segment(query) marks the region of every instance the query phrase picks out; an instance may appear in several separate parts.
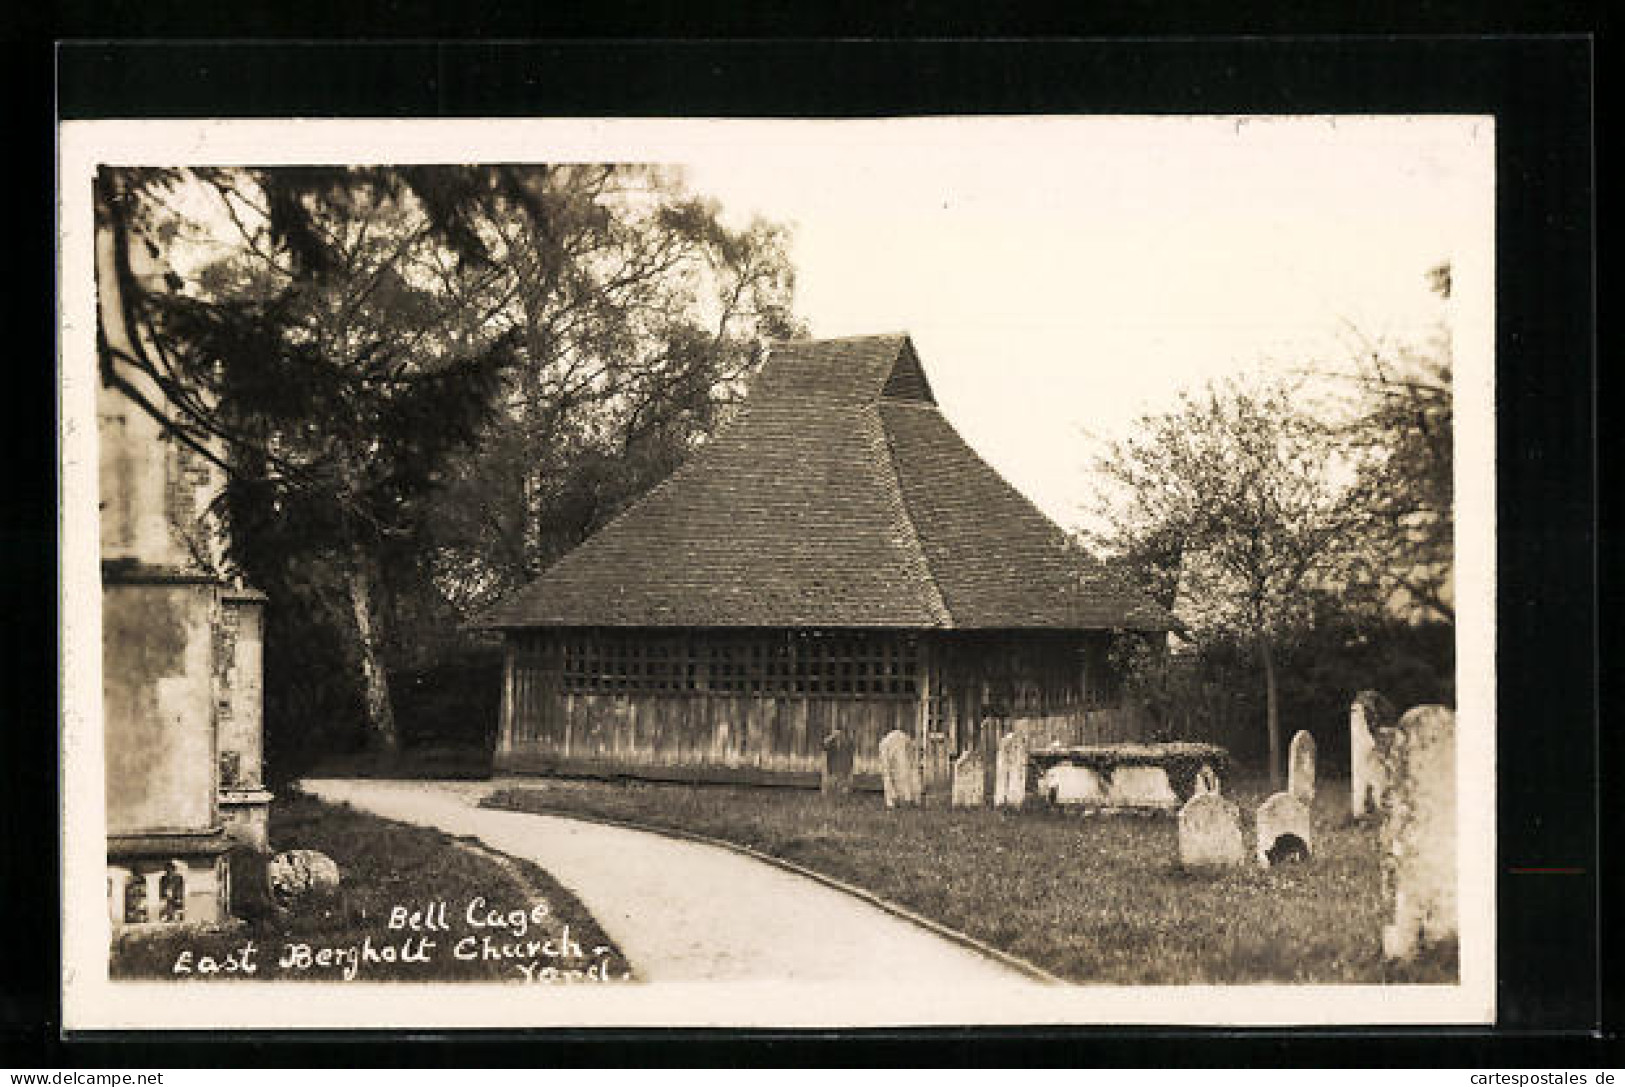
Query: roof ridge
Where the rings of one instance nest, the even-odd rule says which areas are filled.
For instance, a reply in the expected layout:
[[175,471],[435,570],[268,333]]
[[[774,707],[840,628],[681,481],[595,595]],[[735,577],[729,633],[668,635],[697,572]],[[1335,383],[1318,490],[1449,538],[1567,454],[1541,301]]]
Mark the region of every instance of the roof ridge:
[[888,332],[856,334],[841,336],[809,336],[792,338],[776,341],[772,346],[780,346],[848,342],[864,340],[905,340],[910,338],[910,334],[905,330]]
[[887,502],[894,510],[903,532],[910,561],[922,575],[922,583],[927,591],[926,605],[942,626],[951,628],[956,625],[940,581],[923,544],[898,473],[895,446],[880,411],[879,398],[861,407],[861,415],[871,430],[871,438],[878,445]]

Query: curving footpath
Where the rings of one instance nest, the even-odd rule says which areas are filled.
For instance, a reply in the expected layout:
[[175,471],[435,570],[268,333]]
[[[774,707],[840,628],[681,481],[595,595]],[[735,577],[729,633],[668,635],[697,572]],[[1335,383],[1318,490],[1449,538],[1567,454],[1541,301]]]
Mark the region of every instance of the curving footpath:
[[477,802],[494,788],[492,783],[307,778],[302,789],[326,801],[341,802],[385,818],[473,837],[494,850],[534,861],[574,892],[626,955],[640,978],[651,981],[858,981],[960,984],[1036,989],[1044,986],[1008,967],[840,891],[721,847],[559,816],[480,809]]

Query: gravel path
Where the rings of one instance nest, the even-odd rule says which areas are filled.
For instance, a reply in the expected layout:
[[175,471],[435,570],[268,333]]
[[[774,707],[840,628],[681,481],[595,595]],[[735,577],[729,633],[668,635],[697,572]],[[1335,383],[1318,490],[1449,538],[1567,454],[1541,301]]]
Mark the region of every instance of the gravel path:
[[493,849],[534,861],[574,892],[623,951],[640,977],[650,981],[869,981],[991,986],[1029,992],[1044,987],[1003,965],[843,893],[796,875],[718,847],[560,817],[482,809],[476,803],[494,787],[490,782],[458,782],[309,779],[302,788],[325,801],[346,803],[385,818],[475,837]]

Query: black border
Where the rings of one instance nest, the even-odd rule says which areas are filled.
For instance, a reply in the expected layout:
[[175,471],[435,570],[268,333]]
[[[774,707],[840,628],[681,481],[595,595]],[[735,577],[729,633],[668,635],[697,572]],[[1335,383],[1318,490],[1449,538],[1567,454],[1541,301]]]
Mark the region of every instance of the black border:
[[[60,1042],[54,924],[41,894],[29,928],[41,938],[2,944],[0,1008],[19,1063],[193,1065],[223,1061],[275,1065],[323,1063],[994,1064],[1548,1063],[1600,1027],[1598,796],[1586,786],[1619,758],[1598,762],[1594,287],[1593,40],[1574,36],[1518,37],[1076,40],[606,40],[500,44],[485,42],[65,43],[53,55],[60,117],[339,116],[879,116],[957,113],[1491,112],[1497,119],[1498,212],[1499,634],[1500,1027],[1496,1030],[1309,1031],[1093,1030],[861,1032],[856,1038],[823,1032],[568,1032],[514,1046],[482,1033],[454,1035],[467,1044],[433,1051],[379,1035],[303,1036],[293,1048],[200,1036]],[[55,850],[20,848],[54,811],[54,744],[35,715],[16,713],[6,730],[5,782],[36,798],[32,816],[0,807],[4,887],[56,886]],[[38,604],[54,623],[54,485],[6,488],[6,572],[18,580],[17,605]],[[7,637],[7,664],[36,691],[55,677],[41,644]],[[53,465],[53,438],[8,427],[7,442],[29,449],[9,463]],[[55,390],[34,369],[24,379],[35,424]],[[1510,876],[1507,866],[1583,866],[1585,876]],[[173,32],[174,15],[151,10],[148,31]],[[1452,18],[1422,4],[1419,22],[1449,26]],[[28,327],[42,332],[48,358],[55,332],[33,312]],[[67,24],[85,34],[89,16],[69,4]],[[1568,8],[1555,15],[1572,30],[1585,21]],[[37,51],[15,73],[41,74]],[[36,197],[23,206],[43,212],[55,201]],[[20,901],[2,894],[9,923]],[[54,707],[54,689],[33,704]]]

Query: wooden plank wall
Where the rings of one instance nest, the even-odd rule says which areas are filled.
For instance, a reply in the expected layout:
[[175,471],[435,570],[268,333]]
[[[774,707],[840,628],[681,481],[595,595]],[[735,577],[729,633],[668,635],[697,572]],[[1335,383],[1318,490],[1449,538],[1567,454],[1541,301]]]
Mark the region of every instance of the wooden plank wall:
[[[879,739],[896,728],[920,739],[922,702],[917,695],[774,695],[700,690],[587,691],[566,689],[560,644],[546,635],[511,636],[497,765],[506,769],[602,768],[603,772],[655,771],[654,776],[734,777],[741,781],[794,778],[815,781],[823,765],[822,739],[838,724],[852,735],[857,774],[877,775]],[[1014,728],[1030,736],[1035,747],[1145,739],[1144,715],[1125,707],[1092,705],[1076,701],[1085,684],[1081,639],[1042,638],[1024,655],[1021,637],[990,639],[984,636],[962,639],[921,655],[923,667],[929,661],[930,729],[945,733],[950,756],[976,743],[991,755],[999,735]],[[1027,682],[1041,685],[1051,705],[992,719],[993,729],[982,726],[983,697],[1011,688],[1011,661]]]
[[818,774],[824,763],[822,740],[838,723],[853,736],[857,773],[879,773],[879,739],[896,727],[914,732],[919,703],[913,696],[777,697],[701,691],[584,693],[564,690],[545,650],[518,653],[510,684],[512,707],[504,713],[505,730],[498,761],[511,767],[527,760],[510,757],[538,753],[563,762],[621,767],[679,767]]

